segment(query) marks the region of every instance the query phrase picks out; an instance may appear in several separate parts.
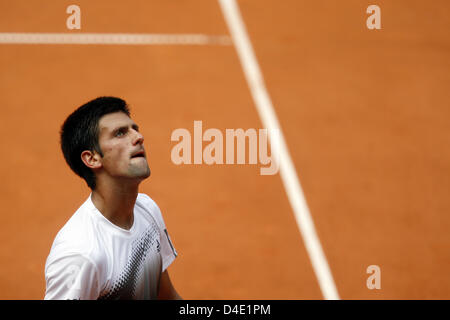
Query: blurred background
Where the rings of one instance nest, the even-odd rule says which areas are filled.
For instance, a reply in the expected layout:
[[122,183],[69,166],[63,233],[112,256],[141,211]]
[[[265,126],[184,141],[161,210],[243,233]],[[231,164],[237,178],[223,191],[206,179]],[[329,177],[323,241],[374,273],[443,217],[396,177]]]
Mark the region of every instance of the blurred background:
[[[263,128],[219,2],[211,0],[107,0],[72,1],[0,0],[0,39],[7,33],[62,33],[66,34],[105,33],[226,36],[230,42],[194,44],[36,44],[0,43],[1,146],[0,187],[0,299],[42,299],[45,293],[44,264],[55,235],[91,192],[66,164],[59,147],[59,129],[65,118],[78,106],[98,96],[111,95],[125,99],[144,135],[152,176],[140,188],[158,203],[179,256],[169,268],[173,284],[185,299],[324,299],[280,175],[260,176],[260,165],[175,165],[171,159],[171,132],[180,127],[193,132],[194,121],[201,120],[205,129]],[[450,196],[450,2],[443,0],[426,1],[300,0],[237,0],[239,8],[288,147],[339,296],[343,299],[450,299]],[[75,4],[80,8],[81,29],[68,29],[66,7]],[[367,266],[380,266],[380,289],[367,288]],[[379,6],[381,29],[368,29],[367,22],[371,15],[365,11],[371,5]]]

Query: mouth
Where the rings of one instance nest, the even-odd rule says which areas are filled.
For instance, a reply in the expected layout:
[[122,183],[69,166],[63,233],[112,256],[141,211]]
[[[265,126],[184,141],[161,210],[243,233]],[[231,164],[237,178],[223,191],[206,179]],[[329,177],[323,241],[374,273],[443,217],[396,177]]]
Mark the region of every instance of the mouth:
[[137,152],[132,155],[131,158],[146,158],[145,153],[146,152],[142,150],[142,151]]

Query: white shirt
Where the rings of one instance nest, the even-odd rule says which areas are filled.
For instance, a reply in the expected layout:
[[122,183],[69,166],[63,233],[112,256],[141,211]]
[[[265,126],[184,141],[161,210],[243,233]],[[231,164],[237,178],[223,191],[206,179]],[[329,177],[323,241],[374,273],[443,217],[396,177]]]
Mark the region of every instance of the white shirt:
[[176,257],[177,253],[172,244],[159,208],[151,198],[144,194],[138,194],[134,210],[133,226],[128,230],[123,229],[113,224],[98,211],[91,200],[92,193],[85,202],[75,213],[58,233],[54,241],[45,266],[46,293],[44,299],[156,299],[158,293],[160,276],[173,261]]

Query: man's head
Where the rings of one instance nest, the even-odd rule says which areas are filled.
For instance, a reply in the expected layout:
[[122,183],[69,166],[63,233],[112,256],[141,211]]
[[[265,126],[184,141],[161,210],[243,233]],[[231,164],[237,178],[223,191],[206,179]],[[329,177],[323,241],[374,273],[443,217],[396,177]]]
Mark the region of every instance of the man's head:
[[138,130],[138,126],[131,120],[129,109],[125,101],[119,98],[111,97],[100,97],[83,105],[73,112],[65,121],[61,129],[61,146],[65,159],[72,170],[78,175],[83,178],[91,189],[95,189],[98,176],[108,176],[114,178],[137,179],[144,179],[150,175],[143,144],[143,137]]

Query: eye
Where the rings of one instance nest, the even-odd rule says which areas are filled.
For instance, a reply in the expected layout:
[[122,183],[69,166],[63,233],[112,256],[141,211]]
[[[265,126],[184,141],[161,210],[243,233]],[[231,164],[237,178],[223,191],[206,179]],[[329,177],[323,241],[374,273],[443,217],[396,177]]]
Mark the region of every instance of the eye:
[[117,130],[115,134],[115,137],[120,137],[126,134],[127,129],[126,128],[122,128],[118,130]]

